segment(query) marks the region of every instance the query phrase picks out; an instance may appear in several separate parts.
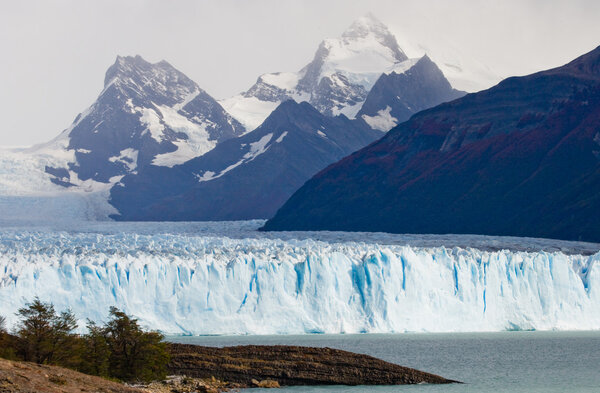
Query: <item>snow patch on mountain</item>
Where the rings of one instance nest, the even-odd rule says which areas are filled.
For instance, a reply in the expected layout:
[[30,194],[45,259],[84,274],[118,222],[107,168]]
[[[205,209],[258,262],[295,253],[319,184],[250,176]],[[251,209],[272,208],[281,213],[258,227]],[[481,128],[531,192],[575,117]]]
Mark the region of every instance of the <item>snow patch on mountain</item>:
[[273,101],[261,100],[255,96],[247,97],[240,94],[227,99],[221,100],[219,102],[227,112],[233,116],[237,120],[245,127],[246,133],[255,129],[262,124],[269,114],[273,112],[280,103],[279,101]]
[[201,94],[201,90],[197,89],[187,95],[180,103],[175,104],[172,108],[177,112],[181,110],[188,104]]
[[165,125],[176,132],[186,135],[171,141],[178,148],[173,152],[165,153],[157,155],[152,162],[152,165],[172,167],[175,165],[181,164],[195,157],[200,156],[213,149],[216,145],[217,141],[211,139],[207,129],[211,122],[207,120],[201,123],[192,122],[187,117],[183,116],[176,107],[160,106],[158,108],[162,116],[162,120]]
[[249,152],[244,155],[244,159],[248,160],[252,160],[258,156],[266,151],[268,142],[272,139],[274,133],[269,133],[260,138],[257,142],[250,143],[250,148]]
[[276,143],[281,143],[286,136],[288,135],[288,131],[284,131],[276,140]]
[[384,73],[387,74],[395,73],[398,74],[403,74],[410,70],[413,66],[417,64],[420,59],[421,61],[421,57],[414,57],[416,58],[411,58],[403,62],[399,63],[397,63],[387,69]]
[[220,101],[224,108],[245,126],[247,130],[253,130],[263,122],[279,103],[289,99],[299,102],[307,101],[325,115],[336,116],[342,114],[352,120],[358,115],[370,90],[382,74],[403,74],[409,71],[423,56],[428,55],[437,65],[453,87],[460,90],[475,91],[489,87],[499,82],[501,78],[483,64],[461,52],[439,35],[432,36],[430,32],[422,32],[416,37],[424,41],[415,41],[406,38],[410,35],[400,34],[400,43],[387,27],[372,15],[368,14],[356,20],[340,37],[325,39],[319,46],[312,61],[298,72],[273,73],[261,75],[250,89],[236,96]]
[[114,156],[109,158],[109,162],[120,162],[124,164],[128,167],[129,171],[132,172],[137,168],[137,160],[139,151],[129,148],[121,151],[119,156]]
[[261,76],[262,80],[267,84],[278,87],[284,89],[293,90],[297,86],[299,79],[299,74],[292,72],[281,72],[277,73],[265,74]]
[[155,110],[151,108],[143,108],[135,107],[138,108],[142,115],[141,115],[140,119],[147,128],[142,132],[142,136],[149,132],[152,138],[157,142],[162,142],[164,137],[164,132],[165,128],[163,122],[162,124],[161,119]]
[[378,111],[377,116],[373,116],[363,115],[362,117],[372,129],[374,129],[386,132],[392,128],[397,124],[397,119],[391,115],[391,108],[392,107],[388,106],[384,109]]
[[[273,136],[272,132],[261,137],[258,141],[250,143],[248,152],[238,161],[230,165],[224,169],[218,174],[212,171],[206,171],[201,175],[196,173],[196,177],[199,182],[203,182],[213,180],[221,177],[238,166],[249,162],[266,152],[269,147],[268,144],[271,140]],[[285,136],[283,134],[275,141],[279,143],[282,141]]]

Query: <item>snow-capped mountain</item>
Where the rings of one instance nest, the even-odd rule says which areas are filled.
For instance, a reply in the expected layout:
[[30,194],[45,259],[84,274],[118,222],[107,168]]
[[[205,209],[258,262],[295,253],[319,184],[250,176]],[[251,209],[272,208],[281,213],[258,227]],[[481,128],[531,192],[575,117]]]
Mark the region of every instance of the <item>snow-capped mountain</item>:
[[220,101],[223,107],[250,130],[256,128],[278,104],[287,99],[309,102],[322,113],[328,116],[342,114],[353,119],[360,109],[373,85],[383,73],[404,72],[416,63],[418,59],[409,59],[399,46],[394,36],[387,27],[372,15],[369,14],[358,19],[339,37],[324,40],[320,45],[312,61],[299,72],[277,73],[265,74],[259,77],[255,85],[245,92],[231,98]]
[[194,82],[165,61],[152,64],[139,57],[119,57],[106,73],[104,88],[95,103],[82,113],[78,115],[72,125],[57,138],[49,143],[32,149],[33,153],[48,152],[65,156],[65,166],[47,167],[47,172],[53,176],[53,182],[66,186],[78,185],[87,180],[103,183],[114,183],[127,173],[134,173],[141,167],[148,165],[173,166],[205,153],[222,141],[243,134],[245,128],[234,119],[211,97]]
[[[328,133],[328,142],[305,132],[306,141],[297,141],[297,146],[308,145],[306,153],[297,148],[277,161],[284,169],[278,190],[275,183],[267,185],[276,197],[262,210],[257,207],[262,198],[257,192],[253,201],[249,195],[250,186],[239,187],[239,192],[228,195],[235,199],[247,194],[246,203],[237,211],[226,212],[227,199],[220,189],[214,192],[222,199],[215,199],[210,214],[195,214],[196,219],[215,219],[269,217],[284,200],[309,177],[332,162],[364,146],[395,125],[416,112],[463,94],[453,89],[438,68],[428,57],[408,58],[386,26],[370,15],[357,19],[339,38],[323,40],[311,62],[298,73],[263,74],[254,86],[240,95],[219,104],[190,79],[166,62],[150,63],[139,57],[119,57],[106,73],[104,87],[97,100],[74,120],[71,126],[50,142],[24,151],[7,153],[4,161],[6,184],[16,185],[12,178],[29,177],[27,189],[17,187],[21,196],[35,196],[36,204],[69,205],[72,198],[83,200],[79,215],[97,218],[117,213],[106,201],[111,189],[126,176],[129,184],[138,184],[131,177],[140,174],[140,182],[148,181],[147,174],[166,168],[177,167],[212,150],[220,143],[242,135],[256,128],[285,100],[308,101],[323,116],[346,115],[327,127],[346,127],[347,135],[340,130]],[[219,149],[224,167],[213,167],[212,158],[195,161],[195,171],[210,178],[211,185],[231,181],[224,189],[235,190],[236,173],[245,173],[250,178],[274,181],[273,173],[262,174],[258,159],[242,159],[251,154],[247,147],[259,142],[254,133],[248,140],[232,142],[228,147],[239,143],[235,154]],[[294,119],[281,120],[281,127],[295,127]],[[195,176],[189,192],[201,193],[197,184]],[[137,197],[156,200],[162,191],[155,189],[156,195]],[[185,182],[172,188],[182,195]],[[132,217],[126,205],[121,218]],[[15,190],[4,193],[0,190],[0,195],[15,197]],[[295,173],[294,169],[301,161],[305,167]],[[10,198],[5,211],[13,214]],[[116,190],[112,200],[119,204],[117,196],[121,192]],[[166,180],[161,178],[156,184],[164,185]],[[314,117],[314,113],[305,110],[307,116]],[[62,191],[80,194],[62,195]],[[23,211],[36,211],[23,206]]]
[[286,199],[310,177],[328,165],[377,139],[383,133],[371,129],[361,122],[353,121],[344,116],[326,117],[309,104],[288,100],[280,105],[261,126],[246,135],[220,143],[216,148],[202,156],[171,168],[155,166],[148,166],[136,174],[127,176],[112,189],[110,202],[121,212],[116,218],[123,220],[165,220],[169,221],[210,220],[235,220],[271,217]]

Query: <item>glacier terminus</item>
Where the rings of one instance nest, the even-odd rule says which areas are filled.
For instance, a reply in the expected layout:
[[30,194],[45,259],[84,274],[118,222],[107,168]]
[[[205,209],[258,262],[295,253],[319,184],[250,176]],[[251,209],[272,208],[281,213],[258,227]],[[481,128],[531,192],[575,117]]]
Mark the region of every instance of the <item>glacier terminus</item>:
[[256,334],[448,332],[522,330],[577,330],[600,329],[600,269],[596,266],[600,259],[597,244],[528,239],[457,236],[397,235],[324,232],[318,233],[284,232],[275,234],[256,232],[262,220],[231,223],[83,223],[59,228],[6,226],[0,232],[0,312],[11,325],[16,322],[15,312],[34,297],[52,301],[58,310],[69,308],[80,318],[80,328],[87,318],[97,321],[105,320],[109,307],[114,305],[136,316],[144,326],[170,334],[202,335],[213,334]]

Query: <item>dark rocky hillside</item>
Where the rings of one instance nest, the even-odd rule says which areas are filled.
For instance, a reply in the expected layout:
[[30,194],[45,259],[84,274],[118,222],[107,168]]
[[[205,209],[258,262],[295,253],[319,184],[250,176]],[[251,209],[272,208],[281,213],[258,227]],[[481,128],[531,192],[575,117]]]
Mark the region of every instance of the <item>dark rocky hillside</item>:
[[524,77],[509,78],[489,90],[469,95],[420,113],[395,128],[380,140],[323,170],[297,191],[265,226],[266,230],[316,230],[379,231],[402,233],[467,233],[542,237],[594,241],[600,241],[600,104],[600,47],[564,66]]
[[202,156],[171,168],[155,166],[149,166],[135,174],[127,176],[111,190],[111,202],[121,213],[114,218],[122,220],[157,220],[180,221],[209,220],[236,220],[272,217],[278,208],[310,177],[328,165],[377,139],[383,134],[343,116],[332,118],[323,115],[307,103],[297,103],[291,100],[281,104],[259,128],[243,136],[220,143],[216,148]]
[[[375,119],[385,114],[394,126],[407,120],[414,114],[442,103],[464,96],[466,93],[453,88],[437,66],[427,55],[417,61],[415,65],[402,73],[393,72],[381,75],[367,96],[365,101],[357,115],[361,119],[374,119],[373,126],[377,125]],[[383,131],[387,131],[391,128],[378,127]]]

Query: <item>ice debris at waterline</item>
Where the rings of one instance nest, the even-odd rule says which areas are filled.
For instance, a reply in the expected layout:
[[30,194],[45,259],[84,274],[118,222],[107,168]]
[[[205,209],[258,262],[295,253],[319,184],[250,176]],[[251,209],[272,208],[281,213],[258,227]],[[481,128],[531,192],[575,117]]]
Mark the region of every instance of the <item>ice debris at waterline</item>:
[[244,239],[210,236],[121,233],[79,233],[32,231],[5,231],[0,238],[0,313],[13,325],[17,309],[35,296],[54,303],[59,311],[70,306],[84,326],[86,318],[99,321],[105,319],[109,306],[115,305],[136,316],[147,327],[175,334],[265,334],[442,331],[497,331],[511,329],[600,329],[600,269],[594,266],[600,259],[600,253],[588,256],[541,252],[495,251],[442,247],[430,248],[350,242],[330,243],[321,241],[264,238]]

